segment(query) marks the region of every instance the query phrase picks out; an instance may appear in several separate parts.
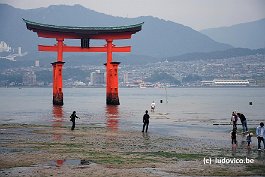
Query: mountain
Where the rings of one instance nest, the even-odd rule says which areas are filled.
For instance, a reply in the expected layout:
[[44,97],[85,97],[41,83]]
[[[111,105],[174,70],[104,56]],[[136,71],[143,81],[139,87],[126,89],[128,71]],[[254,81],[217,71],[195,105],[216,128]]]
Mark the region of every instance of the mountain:
[[233,49],[228,49],[224,51],[217,51],[204,53],[202,52],[190,53],[172,57],[167,58],[168,61],[185,61],[198,60],[217,59],[221,59],[228,58],[245,56],[256,55],[265,55],[265,48],[258,49],[254,49],[240,48],[231,48]]
[[228,27],[223,27],[217,28],[207,29],[200,31],[202,33],[208,36],[216,41],[229,44],[235,47],[248,48],[252,49],[265,48],[265,18],[260,20],[252,22],[239,24]]
[[[0,4],[0,40],[5,41],[9,45],[15,47],[21,46],[25,51],[32,52],[37,51],[37,44],[48,44],[53,45],[56,41],[49,39],[39,39],[36,34],[31,31],[27,30],[22,18],[37,22],[49,24],[69,26],[114,26],[136,24],[144,21],[143,30],[132,36],[132,40],[114,41],[114,44],[119,45],[132,45],[132,54],[144,56],[159,57],[159,58],[179,55],[192,52],[209,52],[219,50],[225,50],[233,46],[217,42],[195,30],[189,27],[169,21],[167,21],[149,16],[134,18],[126,18],[116,17],[96,12],[78,5],[71,6],[61,5],[55,5],[44,8],[30,9],[28,10],[18,9],[8,5]],[[66,44],[70,45],[80,45],[80,41],[76,40],[73,42],[69,40],[65,40]],[[92,45],[100,44],[104,44],[106,41],[91,41]]]

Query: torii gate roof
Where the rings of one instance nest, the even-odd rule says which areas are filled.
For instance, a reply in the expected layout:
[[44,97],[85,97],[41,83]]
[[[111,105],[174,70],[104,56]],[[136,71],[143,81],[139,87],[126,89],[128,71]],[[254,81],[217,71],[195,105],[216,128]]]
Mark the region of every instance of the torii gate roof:
[[85,36],[107,35],[111,35],[111,34],[115,35],[120,34],[133,34],[137,32],[141,31],[143,23],[144,22],[137,24],[126,26],[119,26],[113,27],[115,26],[109,27],[88,27],[68,26],[59,26],[55,25],[45,24],[34,22],[24,19],[22,20],[26,23],[27,29],[31,30],[38,33],[41,32],[57,34],[57,33],[62,35],[62,34],[78,36],[81,38]]

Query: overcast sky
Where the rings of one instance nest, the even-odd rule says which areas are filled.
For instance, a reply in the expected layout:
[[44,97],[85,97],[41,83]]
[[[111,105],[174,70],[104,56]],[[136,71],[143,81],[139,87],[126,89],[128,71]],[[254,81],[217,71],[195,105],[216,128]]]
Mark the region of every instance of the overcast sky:
[[115,16],[128,17],[148,16],[149,15],[182,24],[191,27],[196,30],[201,30],[201,29],[225,26],[230,26],[235,24],[253,21],[260,19],[265,18],[265,0],[39,0],[0,0],[0,3],[6,3],[18,8],[29,9],[41,7],[46,7],[50,5],[61,4],[65,4],[70,5],[79,4],[85,7],[96,11]]

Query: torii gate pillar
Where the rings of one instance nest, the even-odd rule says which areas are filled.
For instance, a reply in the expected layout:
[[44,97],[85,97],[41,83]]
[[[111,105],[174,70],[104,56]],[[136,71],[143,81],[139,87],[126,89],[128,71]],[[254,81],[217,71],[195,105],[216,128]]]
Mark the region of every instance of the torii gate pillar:
[[107,39],[107,63],[105,64],[106,68],[106,104],[109,105],[120,105],[118,93],[118,65],[121,63],[119,62],[112,62],[112,51],[113,43],[112,45],[113,40],[109,39]]
[[63,69],[63,64],[66,63],[62,61],[63,59],[63,48],[64,42],[63,44],[64,39],[62,38],[57,38],[57,62],[51,63],[53,67],[53,105],[63,105],[63,77],[62,73]]
[[53,67],[53,105],[63,105],[63,92],[62,88],[63,84],[62,79],[62,74],[63,64],[66,62],[62,62],[58,61],[58,62],[51,63]]
[[106,75],[106,104],[109,105],[120,105],[118,93],[118,65],[121,63],[119,62],[110,62],[109,65],[107,63],[105,64],[107,72]]

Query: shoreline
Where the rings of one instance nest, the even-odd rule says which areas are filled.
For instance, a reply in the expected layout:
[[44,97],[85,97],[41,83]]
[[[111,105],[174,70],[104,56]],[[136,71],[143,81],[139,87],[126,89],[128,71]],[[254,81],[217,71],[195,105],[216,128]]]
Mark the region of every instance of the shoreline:
[[[1,151],[0,158],[0,175],[5,176],[86,176],[175,176],[181,175],[184,176],[237,176],[241,175],[254,176],[262,176],[265,172],[265,151],[258,152],[253,141],[253,147],[249,152],[246,148],[244,144],[239,144],[236,151],[232,151],[230,143],[220,147],[219,141],[213,141],[214,137],[211,138],[204,136],[200,138],[188,134],[184,136],[180,134],[176,136],[157,134],[153,130],[148,133],[132,130],[117,130],[93,125],[79,126],[72,132],[69,126],[59,126],[20,124],[0,124],[0,147]],[[213,159],[218,158],[237,159],[253,159],[255,163],[241,164],[236,163],[222,164],[205,164],[205,159]]]

